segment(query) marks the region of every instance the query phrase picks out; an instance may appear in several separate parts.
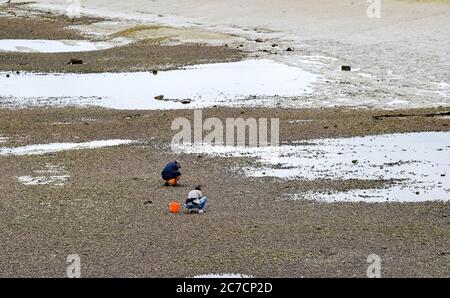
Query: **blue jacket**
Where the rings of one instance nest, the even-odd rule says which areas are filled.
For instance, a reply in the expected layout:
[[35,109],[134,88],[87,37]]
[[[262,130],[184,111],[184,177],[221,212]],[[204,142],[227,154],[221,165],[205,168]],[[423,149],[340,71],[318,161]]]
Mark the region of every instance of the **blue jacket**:
[[182,175],[181,174],[179,171],[179,168],[177,164],[174,162],[170,163],[168,163],[164,168],[161,173],[163,180],[168,180],[176,178]]

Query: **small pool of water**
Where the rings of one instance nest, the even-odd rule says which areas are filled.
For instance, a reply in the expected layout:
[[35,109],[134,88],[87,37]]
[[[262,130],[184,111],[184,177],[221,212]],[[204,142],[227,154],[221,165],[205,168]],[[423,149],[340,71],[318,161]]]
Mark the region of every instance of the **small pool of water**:
[[36,53],[51,53],[74,52],[92,51],[108,49],[126,43],[110,42],[94,42],[82,40],[33,40],[11,39],[0,40],[0,52],[13,52]]
[[[7,107],[46,106],[97,106],[115,109],[177,109],[209,107],[213,105],[234,106],[274,105],[277,98],[282,98],[298,96],[311,91],[311,84],[316,80],[317,76],[297,68],[267,60],[247,60],[238,62],[199,65],[171,71],[160,71],[156,76],[149,72],[88,74],[38,74],[28,73],[7,77],[5,73],[0,73],[0,106]],[[189,99],[191,103],[183,104],[181,100]],[[164,98],[154,99],[162,94]]]
[[321,139],[284,146],[253,148],[217,146],[206,145],[200,146],[183,146],[177,149],[189,153],[204,153],[213,155],[235,157],[249,157],[260,163],[258,166],[244,168],[244,174],[253,177],[275,177],[285,179],[296,179],[313,181],[326,179],[333,180],[394,180],[399,182],[389,188],[372,190],[355,190],[344,193],[334,192],[295,194],[294,199],[310,199],[322,201],[354,201],[377,202],[395,201],[406,202],[431,201],[437,200],[450,201],[450,132],[423,132],[421,133],[393,134],[351,138],[329,139]]
[[101,141],[96,141],[77,143],[60,143],[40,144],[17,147],[0,148],[0,156],[12,156],[35,155],[42,155],[44,154],[70,150],[93,149],[98,148],[115,146],[124,145],[134,143],[130,140],[99,140]]

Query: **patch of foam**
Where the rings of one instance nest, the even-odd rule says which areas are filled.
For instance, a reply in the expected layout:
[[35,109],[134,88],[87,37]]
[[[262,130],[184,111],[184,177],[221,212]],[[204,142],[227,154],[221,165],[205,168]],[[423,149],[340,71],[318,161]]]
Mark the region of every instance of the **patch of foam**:
[[22,176],[18,177],[19,182],[25,185],[29,185],[33,186],[40,185],[48,185],[63,186],[64,184],[70,177],[66,172],[63,166],[60,165],[46,164],[46,168],[43,170],[39,170],[35,172],[40,176]]
[[292,120],[287,123],[291,124],[303,124],[312,122],[312,120],[304,119],[300,120]]
[[214,273],[212,274],[207,274],[197,275],[193,277],[196,278],[253,278],[253,276],[241,274],[231,273],[224,273],[218,274]]
[[[439,200],[450,201],[450,195],[450,144],[450,132],[424,132],[419,133],[395,134],[337,139],[322,139],[276,147],[241,147],[204,145],[200,146],[190,146],[184,145],[173,149],[188,153],[202,153],[221,156],[234,157],[247,157],[255,159],[259,165],[241,169],[245,175],[255,177],[275,177],[285,179],[319,180],[323,179],[336,180],[392,180],[399,181],[397,185],[390,188],[368,191],[374,195],[364,197],[363,193],[356,191],[336,194],[322,200],[368,201],[395,201],[410,202]],[[312,198],[321,198],[314,192],[312,196],[302,196]]]
[[95,141],[80,143],[58,143],[44,144],[30,145],[21,147],[11,148],[0,148],[0,156],[8,156],[15,155],[13,156],[32,155],[42,155],[44,154],[70,150],[93,149],[98,148],[115,146],[124,145],[134,143],[130,140],[102,140],[100,141]]
[[0,40],[0,52],[25,52],[48,53],[76,52],[91,51],[102,50],[125,44],[123,41],[111,42],[95,42],[79,40],[32,40],[10,39]]
[[[209,64],[187,67],[183,69],[170,71],[160,71],[156,76],[146,72],[128,73],[83,74],[24,74],[8,78],[0,73],[0,97],[6,98],[9,102],[0,105],[7,106],[71,105],[80,106],[92,105],[116,109],[159,109],[198,108],[211,106],[215,104],[227,106],[264,104],[275,105],[274,96],[285,98],[302,95],[311,91],[311,83],[315,81],[317,76],[298,68],[267,60],[246,60],[241,62]],[[191,104],[181,104],[178,99],[191,99]],[[164,95],[165,100],[155,100],[157,95]]]

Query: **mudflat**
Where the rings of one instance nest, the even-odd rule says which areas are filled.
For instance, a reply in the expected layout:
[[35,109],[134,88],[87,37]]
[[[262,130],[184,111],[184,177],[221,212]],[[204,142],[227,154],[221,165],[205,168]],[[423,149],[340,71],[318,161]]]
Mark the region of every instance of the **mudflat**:
[[[175,131],[171,129],[172,121],[181,116],[193,122],[193,109],[165,110],[117,110],[92,107],[55,107],[50,104],[42,107],[0,108],[0,243],[0,277],[65,277],[67,255],[80,254],[83,277],[187,277],[199,274],[237,273],[258,277],[366,277],[368,255],[377,254],[382,258],[383,277],[450,277],[450,210],[448,201],[431,201],[416,203],[372,203],[342,202],[326,203],[314,200],[292,200],[288,195],[309,192],[345,191],[388,187],[393,181],[381,179],[325,179],[313,180],[247,177],[238,170],[256,164],[251,158],[214,156],[203,154],[176,154],[170,147]],[[299,55],[298,43],[273,37],[262,44],[250,38],[223,41],[219,44],[179,42],[175,44],[161,39],[137,38],[127,45],[99,51],[68,53],[34,53],[0,52],[0,69],[5,75],[11,71],[80,73],[163,70],[204,63],[237,61],[249,57],[270,57],[278,61],[285,61],[301,55],[314,55],[313,47],[326,51],[331,43],[323,40],[324,35],[313,34]],[[249,107],[212,107],[202,110],[204,118],[278,118],[280,122],[280,141],[284,144],[327,138],[340,138],[410,132],[450,131],[448,96],[434,95],[442,104],[427,108],[402,108],[394,105],[388,108],[323,107],[311,108]],[[55,12],[38,11],[21,5],[2,6],[0,20],[0,39],[66,39],[96,41],[100,39],[74,28],[114,21],[107,17],[93,16],[72,20]],[[397,85],[409,83],[387,77],[361,82],[352,75],[322,70],[324,78],[312,96],[324,101],[337,99],[336,94],[346,93],[351,103],[367,96],[403,99],[420,102],[422,95],[407,96],[420,82],[396,90]],[[39,155],[4,155],[6,149],[39,144],[88,142],[113,139],[134,141],[130,144],[111,147],[55,152]],[[172,201],[183,202],[188,192],[196,184],[203,184],[203,193],[209,197],[209,207],[204,215],[170,214],[167,205]],[[164,188],[160,175],[163,165],[173,160],[180,160],[183,175],[179,187]],[[301,5],[314,23],[304,27],[320,30],[339,20],[316,27],[327,13],[320,13],[295,1],[282,1],[280,15],[284,4]],[[338,60],[328,70],[341,63],[350,52],[361,55],[369,45],[336,44]],[[251,18],[235,20],[243,26],[268,35],[271,31],[253,28],[256,21],[263,22],[256,12]],[[132,9],[140,1],[129,1],[113,5],[111,1],[89,1],[107,7]],[[193,18],[203,15],[206,23],[212,22],[208,7],[188,13]],[[154,14],[170,14],[162,1],[155,1]],[[421,13],[427,15],[443,9],[430,3],[430,10]],[[272,25],[273,30],[282,29],[283,21],[280,17]],[[83,65],[66,64],[72,58],[83,59]],[[285,46],[295,44],[295,54],[285,51]],[[395,9],[408,4],[386,1]],[[340,34],[348,32],[348,24],[337,29]],[[437,69],[435,81],[441,81],[443,72]],[[407,61],[397,60],[403,70],[408,68]],[[216,21],[228,12],[224,7]],[[375,66],[367,71],[379,73]],[[259,14],[266,15],[268,10],[262,9]],[[310,64],[310,71],[320,71]],[[358,12],[354,7],[345,13]],[[328,76],[337,80],[327,83]],[[331,84],[324,90],[321,84]],[[214,5],[225,5],[223,0]],[[178,10],[170,13],[182,15]]]

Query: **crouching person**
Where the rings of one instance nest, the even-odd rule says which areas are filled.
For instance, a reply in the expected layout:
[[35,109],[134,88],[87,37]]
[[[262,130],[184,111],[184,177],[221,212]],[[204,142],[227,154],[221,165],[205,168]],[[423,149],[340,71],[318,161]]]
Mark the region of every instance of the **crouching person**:
[[172,186],[176,186],[181,176],[180,170],[181,166],[178,161],[173,161],[175,162],[168,163],[164,168],[161,173],[164,184],[167,186],[171,185]]
[[200,214],[204,213],[208,199],[207,197],[203,197],[202,194],[201,190],[201,186],[200,185],[195,187],[195,189],[189,192],[188,197],[184,206],[189,211],[187,212],[191,213],[195,210],[198,210],[199,215]]

